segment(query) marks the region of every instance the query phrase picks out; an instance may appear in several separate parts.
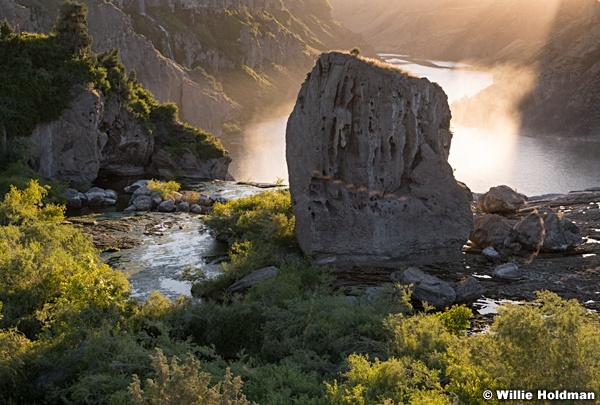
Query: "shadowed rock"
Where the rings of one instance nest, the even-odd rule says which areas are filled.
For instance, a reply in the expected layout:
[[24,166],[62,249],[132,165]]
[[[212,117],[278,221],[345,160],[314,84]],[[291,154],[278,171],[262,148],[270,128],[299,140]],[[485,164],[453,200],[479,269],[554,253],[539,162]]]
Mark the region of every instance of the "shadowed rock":
[[321,262],[392,265],[402,262],[428,262],[447,259],[458,255],[472,228],[473,220],[469,205],[471,193],[465,186],[457,183],[447,161],[452,135],[449,131],[450,113],[446,96],[441,88],[425,79],[414,78],[391,66],[374,63],[347,54],[335,53],[323,54],[303,85],[287,125],[286,150],[290,187],[296,220],[297,234],[301,248]]
[[477,205],[479,209],[485,213],[494,214],[496,213],[501,214],[505,214],[516,213],[522,206],[526,204],[527,197],[522,194],[516,192],[508,186],[501,185],[499,186],[490,188],[488,192],[481,195],[478,199]]

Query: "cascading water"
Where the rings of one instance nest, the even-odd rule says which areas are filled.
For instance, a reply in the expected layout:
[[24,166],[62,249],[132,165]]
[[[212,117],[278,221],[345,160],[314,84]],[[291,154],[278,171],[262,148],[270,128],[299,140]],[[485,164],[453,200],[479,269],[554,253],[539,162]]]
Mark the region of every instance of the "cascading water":
[[142,16],[146,16],[145,5],[145,0],[139,0],[139,11]]

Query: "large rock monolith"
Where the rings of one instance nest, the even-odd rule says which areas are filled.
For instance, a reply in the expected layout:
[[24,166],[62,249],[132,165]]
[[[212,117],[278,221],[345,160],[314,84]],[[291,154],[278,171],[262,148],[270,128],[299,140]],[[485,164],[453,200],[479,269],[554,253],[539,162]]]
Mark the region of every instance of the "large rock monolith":
[[467,241],[473,225],[469,190],[454,179],[453,172],[447,161],[452,135],[449,130],[450,114],[446,95],[440,86],[423,79],[412,77],[393,67],[346,54],[334,52],[322,55],[302,86],[294,109],[287,123],[286,150],[290,187],[296,220],[296,231],[301,248],[322,263],[392,265],[402,262],[414,263],[447,260],[460,254],[463,243]]

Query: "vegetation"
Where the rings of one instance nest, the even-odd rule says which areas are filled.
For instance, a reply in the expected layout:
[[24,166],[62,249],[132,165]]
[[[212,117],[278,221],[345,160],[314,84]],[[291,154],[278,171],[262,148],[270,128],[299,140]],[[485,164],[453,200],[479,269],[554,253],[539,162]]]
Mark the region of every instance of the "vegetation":
[[[0,196],[7,192],[10,184],[24,185],[29,178],[39,178],[28,166],[30,151],[26,138],[41,123],[57,120],[76,94],[86,89],[102,92],[107,100],[117,99],[122,109],[135,117],[147,131],[148,136],[154,136],[156,145],[173,154],[180,154],[187,150],[202,160],[223,157],[226,151],[214,136],[178,121],[178,109],[174,103],[160,104],[136,79],[134,71],[127,74],[116,49],[97,55],[90,52],[91,39],[87,31],[86,10],[83,4],[67,1],[60,8],[58,18],[51,35],[24,33],[16,35],[6,20],[0,26],[0,81],[0,174]],[[53,184],[53,189],[58,192],[59,184]]]
[[497,403],[482,399],[483,389],[536,389],[546,387],[588,392],[600,386],[600,360],[593,350],[600,344],[600,321],[597,314],[587,312],[575,301],[566,301],[548,292],[539,293],[535,302],[509,306],[496,318],[489,332],[467,336],[471,311],[462,305],[439,313],[414,312],[406,288],[390,284],[375,295],[348,298],[332,287],[332,277],[327,268],[315,267],[299,256],[290,236],[294,224],[288,215],[289,193],[277,191],[217,206],[210,225],[223,233],[232,244],[244,240],[277,248],[278,277],[253,287],[245,296],[231,297],[227,304],[209,300],[197,304],[183,298],[174,303],[154,292],[144,304],[130,299],[128,283],[121,274],[102,264],[88,237],[63,222],[63,207],[41,203],[48,189],[33,181],[23,190],[12,188],[0,206],[0,402],[10,404],[150,404],[154,403],[209,404],[401,404]]
[[148,182],[147,188],[154,192],[158,192],[163,200],[166,199],[171,199],[175,200],[175,193],[180,190],[181,185],[175,181],[172,180],[165,182],[153,179]]

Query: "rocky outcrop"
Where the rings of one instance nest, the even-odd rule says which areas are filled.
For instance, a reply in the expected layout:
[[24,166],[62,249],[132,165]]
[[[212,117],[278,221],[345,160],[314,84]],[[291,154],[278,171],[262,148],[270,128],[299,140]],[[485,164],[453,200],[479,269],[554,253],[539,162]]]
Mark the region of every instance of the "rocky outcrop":
[[212,81],[197,75],[193,77],[183,68],[172,60],[161,55],[147,39],[134,31],[131,21],[120,9],[111,4],[102,2],[88,5],[88,21],[90,33],[94,40],[92,48],[95,52],[105,52],[111,49],[119,49],[121,60],[128,69],[136,72],[137,79],[161,102],[175,102],[179,107],[182,119],[192,124],[203,128],[216,135],[221,133],[223,123],[233,118],[237,113],[235,104],[224,95],[223,90]]
[[100,130],[101,125],[104,114],[104,100],[99,92],[86,90],[79,94],[71,103],[68,109],[64,111],[59,120],[37,126],[29,138],[32,148],[31,152],[34,167],[43,177],[59,179],[77,182],[91,182],[96,178],[101,164],[102,151],[107,141],[107,135]]
[[179,155],[175,156],[162,149],[157,150],[152,157],[152,171],[157,175],[161,177],[172,177],[178,174],[183,174],[185,177],[197,179],[228,179],[228,168],[232,158],[228,156],[206,160],[201,160],[189,149],[184,148]]
[[100,170],[119,177],[149,174],[160,176],[171,176],[177,173],[191,178],[204,179],[228,179],[228,166],[231,161],[229,156],[205,160],[201,160],[189,150],[185,149],[178,157],[155,145],[155,137],[149,133],[133,115],[121,107],[120,98],[116,96],[106,103],[102,94],[95,90],[85,90],[76,96],[57,121],[38,125],[28,139],[32,147],[31,154],[32,166],[44,177],[64,180],[76,183],[89,183],[96,179]]
[[301,248],[322,262],[385,264],[402,262],[433,261],[458,255],[471,230],[473,222],[470,206],[471,192],[456,182],[447,160],[452,135],[449,131],[450,114],[445,93],[441,88],[425,79],[417,79],[387,65],[382,65],[345,54],[335,53],[323,54],[303,85],[287,125],[286,148],[290,188],[296,220],[296,232]]

